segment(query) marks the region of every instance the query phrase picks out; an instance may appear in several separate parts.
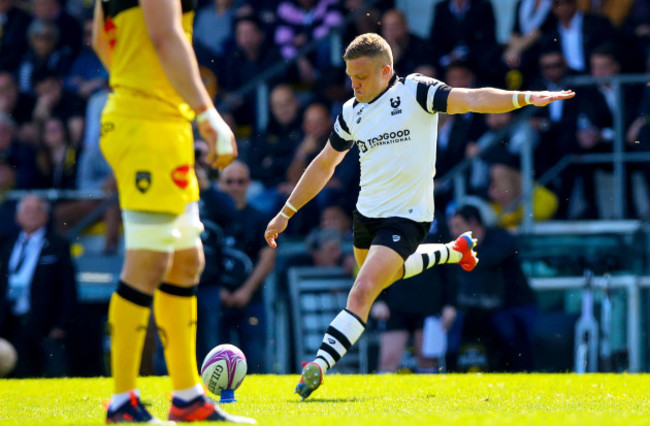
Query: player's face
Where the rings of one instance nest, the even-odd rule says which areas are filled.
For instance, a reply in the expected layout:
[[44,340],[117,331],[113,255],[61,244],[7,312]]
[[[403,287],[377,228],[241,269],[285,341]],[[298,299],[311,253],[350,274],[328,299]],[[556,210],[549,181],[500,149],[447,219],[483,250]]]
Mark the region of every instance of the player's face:
[[384,91],[387,87],[391,77],[391,67],[388,65],[382,65],[380,58],[372,58],[364,56],[354,59],[346,60],[346,74],[350,77],[355,98],[362,103],[366,103],[371,101]]

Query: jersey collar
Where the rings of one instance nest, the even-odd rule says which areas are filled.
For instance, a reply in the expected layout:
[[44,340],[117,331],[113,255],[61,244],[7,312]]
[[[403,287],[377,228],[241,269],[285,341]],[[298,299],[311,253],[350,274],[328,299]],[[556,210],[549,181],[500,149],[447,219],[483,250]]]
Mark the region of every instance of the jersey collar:
[[[395,85],[399,78],[396,74],[394,74],[389,81],[388,86],[378,95],[373,99],[366,103],[369,105],[373,103],[380,98],[394,85]],[[360,103],[355,99],[354,104],[353,102],[353,107]]]

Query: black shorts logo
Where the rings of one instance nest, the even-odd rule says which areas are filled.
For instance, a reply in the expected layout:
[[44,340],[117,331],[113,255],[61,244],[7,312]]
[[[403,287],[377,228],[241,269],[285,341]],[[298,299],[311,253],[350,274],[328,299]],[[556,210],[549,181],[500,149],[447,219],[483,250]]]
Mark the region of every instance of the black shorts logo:
[[103,122],[101,123],[100,132],[100,137],[104,136],[108,133],[113,131],[115,127],[114,123],[112,122]]
[[141,193],[145,193],[149,189],[151,185],[151,173],[147,171],[136,171],[135,182],[136,187]]

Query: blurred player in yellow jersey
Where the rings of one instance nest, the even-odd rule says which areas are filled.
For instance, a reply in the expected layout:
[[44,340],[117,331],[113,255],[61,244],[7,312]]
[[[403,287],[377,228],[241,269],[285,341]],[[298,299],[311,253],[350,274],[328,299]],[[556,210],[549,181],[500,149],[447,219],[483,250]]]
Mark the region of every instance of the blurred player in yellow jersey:
[[93,46],[110,73],[110,84],[113,90],[102,115],[100,147],[116,175],[125,230],[126,255],[118,287],[111,299],[109,311],[112,345],[111,367],[114,380],[114,391],[107,415],[106,422],[161,423],[143,407],[136,385],[143,345],[152,303],[172,383],[173,397],[168,419],[175,421],[228,421],[249,423],[253,420],[226,414],[205,396],[196,364],[196,288],[205,262],[199,235],[203,228],[198,213],[198,187],[194,169],[194,155],[191,121],[196,118],[202,136],[209,144],[209,160],[214,167],[224,168],[238,155],[234,136],[217,111],[201,81],[195,56],[190,43],[196,0],[103,0],[96,2],[93,36]]

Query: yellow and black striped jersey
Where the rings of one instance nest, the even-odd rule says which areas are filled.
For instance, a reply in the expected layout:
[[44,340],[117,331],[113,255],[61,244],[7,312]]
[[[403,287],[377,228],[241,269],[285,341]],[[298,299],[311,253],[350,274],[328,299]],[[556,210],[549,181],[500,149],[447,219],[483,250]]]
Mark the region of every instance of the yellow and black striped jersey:
[[[192,120],[194,115],[190,108],[173,87],[166,76],[148,33],[143,12],[138,0],[102,0],[104,16],[104,29],[107,35],[111,51],[110,84],[114,91],[111,101],[107,106],[109,110],[138,117],[160,119],[172,115],[180,116]],[[190,43],[192,36],[192,27],[197,0],[179,0],[182,5],[182,27]]]

